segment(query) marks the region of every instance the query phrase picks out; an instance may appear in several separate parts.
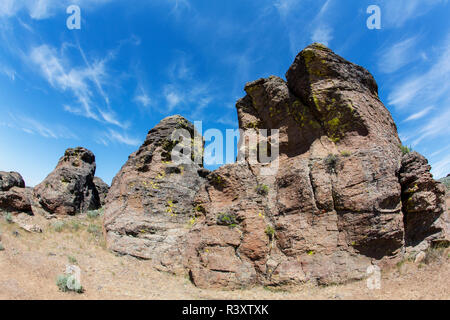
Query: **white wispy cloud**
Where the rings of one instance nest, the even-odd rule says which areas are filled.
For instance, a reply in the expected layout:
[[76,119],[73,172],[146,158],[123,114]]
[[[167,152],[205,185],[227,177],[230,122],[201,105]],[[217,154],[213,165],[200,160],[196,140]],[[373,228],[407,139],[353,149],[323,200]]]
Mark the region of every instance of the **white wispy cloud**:
[[[425,72],[412,74],[408,73],[408,76],[395,87],[388,97],[389,103],[397,108],[399,112],[403,113],[408,110],[411,113],[401,123],[400,127],[405,126],[402,130],[401,138],[414,148],[431,154],[430,156],[433,166],[433,174],[438,177],[444,175],[445,171],[450,169],[449,157],[448,153],[443,151],[449,143],[450,131],[450,61],[448,58],[450,55],[450,36],[444,44],[437,48],[440,55],[434,57],[430,57],[429,61],[434,61]],[[417,121],[412,125],[408,125],[411,121]]]
[[134,101],[139,104],[143,106],[143,107],[147,107],[151,105],[151,100],[147,94],[143,92],[144,93],[139,94],[134,97]]
[[[286,27],[287,33],[289,40],[291,52],[295,56],[299,50],[303,48],[307,42],[319,42],[328,46],[333,39],[334,29],[332,25],[332,20],[330,14],[334,0],[309,1],[295,0],[279,0],[272,4],[276,9],[282,21]],[[303,25],[306,18],[308,21],[308,26]],[[302,25],[302,32],[299,32],[298,26]]]
[[417,145],[425,139],[431,138],[435,138],[441,136],[447,139],[450,135],[450,101],[446,101],[441,108],[446,111],[438,113],[421,127],[418,130],[416,129],[417,134],[414,136],[416,137],[412,145],[415,146]]
[[422,118],[429,114],[429,113],[435,108],[431,106],[413,114],[406,118],[403,122],[407,122],[417,120]]
[[179,89],[172,85],[169,85],[165,87],[164,91],[164,95],[167,105],[168,111],[170,112],[176,107],[180,104],[183,99],[183,93]]
[[77,135],[64,126],[59,124],[52,124],[51,126],[31,117],[22,115],[16,115],[10,112],[8,114],[8,122],[4,122],[0,123],[0,125],[5,126],[19,130],[29,134],[37,135],[41,136],[45,138],[57,139],[61,138],[66,139],[78,139]]
[[299,5],[301,1],[299,0],[278,0],[273,3],[274,7],[278,10],[279,14],[283,17],[285,17],[290,13]]
[[394,44],[389,48],[384,50],[378,62],[378,66],[381,72],[386,73],[392,73],[423,56],[419,55],[415,49],[417,42],[417,37],[412,37]]
[[0,73],[1,73],[7,76],[10,80],[15,81],[16,77],[16,71],[9,67],[0,65]]
[[311,36],[311,41],[314,42],[318,42],[328,46],[330,41],[333,39],[333,34],[332,36],[333,31],[330,27],[324,26],[321,25],[314,30]]
[[31,62],[38,67],[43,76],[53,88],[65,91],[69,91],[73,94],[77,101],[77,106],[65,105],[64,109],[69,112],[99,121],[125,128],[130,124],[120,122],[111,108],[109,98],[103,87],[104,83],[108,81],[108,77],[105,65],[109,57],[89,63],[82,49],[78,47],[84,62],[86,66],[72,66],[69,60],[55,49],[47,45],[41,45],[32,49],[29,55]]
[[450,166],[450,154],[448,154],[442,158],[441,159],[434,162],[433,163],[431,172],[432,172],[435,179],[439,179],[446,176],[449,172]]
[[382,12],[382,25],[389,27],[401,27],[407,22],[425,14],[431,9],[438,5],[442,5],[446,6],[448,4],[448,0],[381,0]]
[[184,80],[192,78],[192,74],[193,72],[191,68],[188,64],[188,59],[187,55],[183,52],[180,52],[177,57],[168,68],[168,74],[170,79],[175,80]]
[[167,72],[167,76],[170,82],[163,86],[162,95],[164,107],[162,113],[172,112],[175,110],[183,112],[193,119],[203,119],[205,115],[205,111],[214,99],[211,88],[207,82],[199,80],[195,70],[195,65],[191,64],[191,59],[183,52],[178,52],[172,63],[170,65]]
[[427,72],[420,74],[416,74],[409,77],[402,82],[389,94],[388,99],[389,104],[401,109],[411,105],[413,101],[422,105],[436,105],[442,103],[443,97],[447,98],[450,91],[450,59],[448,58],[450,55],[450,39],[449,37],[441,50],[440,49],[441,54]]
[[128,136],[129,135],[125,133],[121,133],[117,131],[112,129],[107,129],[109,130],[105,132],[97,138],[97,142],[104,145],[108,146],[109,142],[114,143],[118,143],[127,145],[132,146],[138,146],[141,144],[141,140],[139,139]]

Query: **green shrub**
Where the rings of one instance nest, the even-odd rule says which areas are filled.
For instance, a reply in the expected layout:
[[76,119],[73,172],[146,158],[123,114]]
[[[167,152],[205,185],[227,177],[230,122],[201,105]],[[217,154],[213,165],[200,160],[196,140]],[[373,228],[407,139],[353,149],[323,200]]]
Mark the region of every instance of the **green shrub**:
[[52,226],[53,230],[57,232],[62,232],[66,227],[67,226],[65,222],[61,221],[57,221],[52,224]]
[[342,151],[341,154],[343,157],[350,157],[351,156],[351,152],[347,151]]
[[405,155],[411,152],[412,152],[412,148],[411,147],[403,146],[405,145],[400,145],[400,149],[401,149],[403,155]]
[[234,214],[230,214],[220,213],[217,218],[217,224],[222,225],[233,227],[237,226],[238,223],[235,215]]
[[71,224],[71,229],[74,231],[78,231],[81,227],[80,222],[78,221],[72,221]]
[[338,161],[338,157],[337,156],[333,154],[329,154],[324,160],[325,164],[327,167],[327,171],[331,174],[336,172],[336,166]]
[[81,285],[73,276],[69,275],[60,275],[57,277],[56,284],[61,292],[68,292],[72,291],[78,293],[83,293],[84,291],[83,287]]
[[269,192],[269,187],[267,185],[263,184],[259,184],[255,189],[258,194],[261,195],[267,195]]
[[100,227],[99,226],[94,224],[90,224],[87,229],[88,232],[94,235],[100,235],[101,233]]
[[275,230],[272,226],[268,225],[265,230],[266,235],[268,235],[270,239],[274,239],[273,238],[275,234]]
[[200,205],[198,205],[194,207],[194,210],[195,212],[206,213],[206,211],[204,207]]
[[76,258],[72,256],[68,256],[68,260],[70,264],[76,264],[78,263]]
[[93,219],[97,218],[99,216],[99,212],[96,210],[92,210],[94,211],[88,211],[86,214],[88,218]]

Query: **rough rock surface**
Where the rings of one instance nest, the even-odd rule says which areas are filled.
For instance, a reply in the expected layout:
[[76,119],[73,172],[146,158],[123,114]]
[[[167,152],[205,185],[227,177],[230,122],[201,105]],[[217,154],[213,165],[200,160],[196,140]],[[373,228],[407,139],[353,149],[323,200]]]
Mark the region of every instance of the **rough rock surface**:
[[31,213],[32,209],[31,200],[32,202],[32,190],[28,188],[13,187],[7,191],[0,192],[0,209],[9,212],[16,213],[20,212]]
[[[337,283],[365,277],[367,268],[372,264],[390,263],[400,258],[404,251],[405,231],[402,210],[402,188],[398,178],[402,157],[398,135],[393,119],[378,97],[377,84],[368,71],[343,59],[322,45],[313,44],[299,53],[286,75],[287,82],[274,76],[249,83],[245,88],[247,95],[237,102],[239,127],[247,132],[259,129],[279,129],[279,170],[273,175],[262,174],[266,166],[253,162],[246,156],[244,162],[225,166],[211,173],[194,201],[201,214],[188,237],[184,261],[194,283],[201,287],[225,287],[234,288],[258,283],[273,285],[311,281],[323,284]],[[423,233],[427,236],[436,232],[425,223]],[[438,209],[424,208],[434,218],[439,215]],[[252,151],[242,143],[240,151],[248,154]],[[405,221],[410,225],[415,225],[411,214]],[[436,198],[441,198],[440,193],[434,189]],[[268,146],[260,143],[257,150]],[[266,141],[272,141],[270,135]]]
[[[203,182],[206,171],[202,166],[193,163],[176,165],[172,160],[171,155],[172,150],[181,140],[174,136],[179,128],[194,137],[194,126],[181,116],[173,116],[164,119],[149,132],[143,145],[134,153],[130,155],[129,159],[114,178],[106,200],[104,220],[104,226],[108,247],[121,254],[126,254],[145,259],[152,259],[159,264],[160,268],[169,270],[181,266],[180,245],[184,235],[189,231],[189,227],[195,219],[195,214],[192,205],[195,194]],[[200,138],[202,152],[203,143]]]
[[100,200],[95,185],[93,181],[96,169],[95,156],[91,151],[81,147],[67,149],[63,157],[61,157],[55,169],[38,185],[34,188],[33,193],[34,203],[47,214],[56,215],[72,215],[90,210],[94,210],[100,208]]
[[[177,141],[170,141],[175,128],[185,128],[193,137],[194,127],[180,116],[168,117],[150,131],[143,145],[129,159],[115,178],[107,197],[104,224],[108,247],[117,252],[155,261],[158,268],[174,272],[188,272],[194,284],[200,287],[239,288],[256,284],[274,285],[303,283],[309,281],[321,284],[339,283],[366,277],[368,266],[391,264],[402,259],[410,247],[419,252],[426,249],[434,242],[448,242],[448,226],[442,185],[433,180],[425,159],[414,153],[403,157],[395,123],[379,98],[377,84],[368,71],[339,57],[323,45],[313,44],[299,53],[286,75],[287,81],[274,76],[249,83],[245,86],[246,96],[237,102],[239,125],[242,131],[237,163],[224,166],[213,172],[208,172],[195,164],[175,166],[167,158]],[[279,135],[271,131],[254,145],[245,143],[259,129],[279,129]],[[278,167],[262,162],[265,150],[276,156]],[[278,148],[270,148],[279,140]]]
[[95,185],[97,192],[98,193],[101,206],[104,206],[106,202],[106,198],[109,190],[109,185],[105,183],[102,179],[98,177],[94,177],[93,181]]
[[14,187],[25,188],[25,184],[24,180],[20,174],[16,172],[6,172],[0,171],[0,192],[3,191],[7,191]]
[[23,212],[30,213],[32,209],[31,206],[32,192],[30,188],[25,188],[25,184],[24,180],[20,174],[16,172],[0,172],[0,209],[5,211],[14,213]]
[[426,159],[415,151],[404,156],[402,160],[402,167],[400,173],[400,180],[402,187],[403,208],[405,227],[405,239],[407,247],[416,247],[421,249],[430,243],[449,242],[450,223],[446,209],[445,198],[446,189],[443,184],[434,180],[430,172],[431,168]]

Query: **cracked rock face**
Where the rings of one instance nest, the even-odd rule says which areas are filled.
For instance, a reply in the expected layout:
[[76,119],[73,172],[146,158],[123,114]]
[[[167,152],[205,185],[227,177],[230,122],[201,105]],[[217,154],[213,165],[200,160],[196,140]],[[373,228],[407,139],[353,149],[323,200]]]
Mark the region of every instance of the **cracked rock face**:
[[95,157],[92,152],[84,148],[79,147],[67,149],[63,157],[61,157],[54,171],[49,174],[46,179],[34,188],[33,193],[34,202],[37,207],[36,209],[41,211],[45,214],[56,215],[73,215],[82,212],[98,209],[100,206],[99,196],[93,181],[96,168]]
[[[402,156],[401,145],[393,119],[378,97],[377,84],[368,71],[343,59],[322,45],[313,44],[299,53],[286,75],[287,81],[274,76],[248,83],[245,87],[246,95],[236,103],[241,134],[238,161],[210,172],[195,164],[177,166],[169,161],[168,155],[179,141],[170,140],[175,129],[183,128],[193,135],[194,127],[180,116],[168,117],[150,131],[143,145],[129,159],[115,178],[107,197],[104,224],[108,247],[119,253],[154,260],[156,268],[177,273],[187,272],[194,284],[200,287],[238,288],[259,284],[269,285],[296,284],[310,281],[320,284],[340,283],[366,277],[368,266],[391,264],[403,258],[406,252],[423,251],[434,242],[448,242],[448,223],[442,186],[433,180],[425,159],[416,153]],[[255,151],[271,150],[274,155],[278,154],[278,169],[251,158]],[[268,129],[270,133],[253,145],[246,144],[247,134],[257,133],[259,129]],[[278,139],[278,149],[270,148]],[[277,129],[278,136],[269,129]]]
[[400,181],[402,186],[403,211],[405,219],[405,236],[406,246],[413,251],[416,248],[426,247],[428,243],[448,243],[450,239],[450,222],[448,218],[448,213],[446,209],[445,196],[446,191],[444,185],[434,180],[430,172],[431,168],[426,159],[415,151],[404,156],[402,160],[402,165],[400,173]]
[[[376,82],[368,71],[343,59],[322,45],[314,44],[301,51],[286,74],[287,82],[274,76],[249,83],[245,86],[246,96],[236,103],[240,128],[248,132],[263,129],[279,129],[279,170],[273,175],[262,174],[264,166],[247,160],[242,163],[227,165],[210,174],[196,196],[195,204],[201,213],[190,234],[185,254],[185,266],[189,271],[193,282],[200,287],[222,287],[235,288],[255,284],[275,285],[311,281],[323,284],[337,283],[365,277],[367,268],[373,263],[384,264],[403,255],[405,240],[404,212],[402,212],[402,191],[409,182],[398,177],[402,162],[402,154],[395,124],[390,114],[379,99]],[[409,210],[406,216],[406,242],[415,236],[422,240],[439,229],[433,222],[442,212],[440,187],[429,181],[429,175],[419,179],[418,188],[423,191],[414,197],[414,210],[422,206],[428,217],[416,216]]]
[[171,270],[181,267],[181,257],[180,252],[183,248],[183,237],[188,231],[195,218],[195,214],[192,204],[195,194],[204,181],[205,169],[200,165],[192,163],[176,165],[171,158],[171,151],[179,140],[173,136],[179,128],[194,137],[194,126],[181,116],[173,116],[164,119],[154,128],[149,132],[143,145],[135,153],[131,154],[128,160],[114,179],[106,200],[104,226],[108,247],[117,253],[126,254],[145,259],[153,259],[160,269]]

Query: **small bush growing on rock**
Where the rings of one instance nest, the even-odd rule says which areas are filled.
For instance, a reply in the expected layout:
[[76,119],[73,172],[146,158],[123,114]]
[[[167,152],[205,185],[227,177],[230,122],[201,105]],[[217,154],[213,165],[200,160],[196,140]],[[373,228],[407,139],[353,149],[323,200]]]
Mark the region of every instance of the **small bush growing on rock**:
[[269,188],[268,186],[263,184],[259,184],[256,188],[256,192],[260,195],[267,195],[269,192]]
[[331,174],[336,172],[336,167],[338,160],[337,156],[333,154],[329,154],[325,159],[324,161],[327,167],[327,171]]
[[275,234],[275,230],[272,226],[268,225],[265,230],[266,235],[271,239],[273,239],[273,238]]
[[83,293],[84,291],[83,287],[81,285],[73,276],[67,275],[59,275],[56,280],[56,284],[61,291],[64,292],[68,292],[72,291],[78,293]]
[[410,147],[402,145],[400,145],[400,149],[401,149],[403,155],[405,155],[413,151],[412,150]]
[[233,214],[220,213],[218,216],[217,220],[217,224],[222,225],[230,226],[231,227],[235,227],[237,224],[238,223],[235,215]]
[[204,207],[200,205],[198,205],[194,207],[194,210],[195,212],[206,213],[206,211]]

